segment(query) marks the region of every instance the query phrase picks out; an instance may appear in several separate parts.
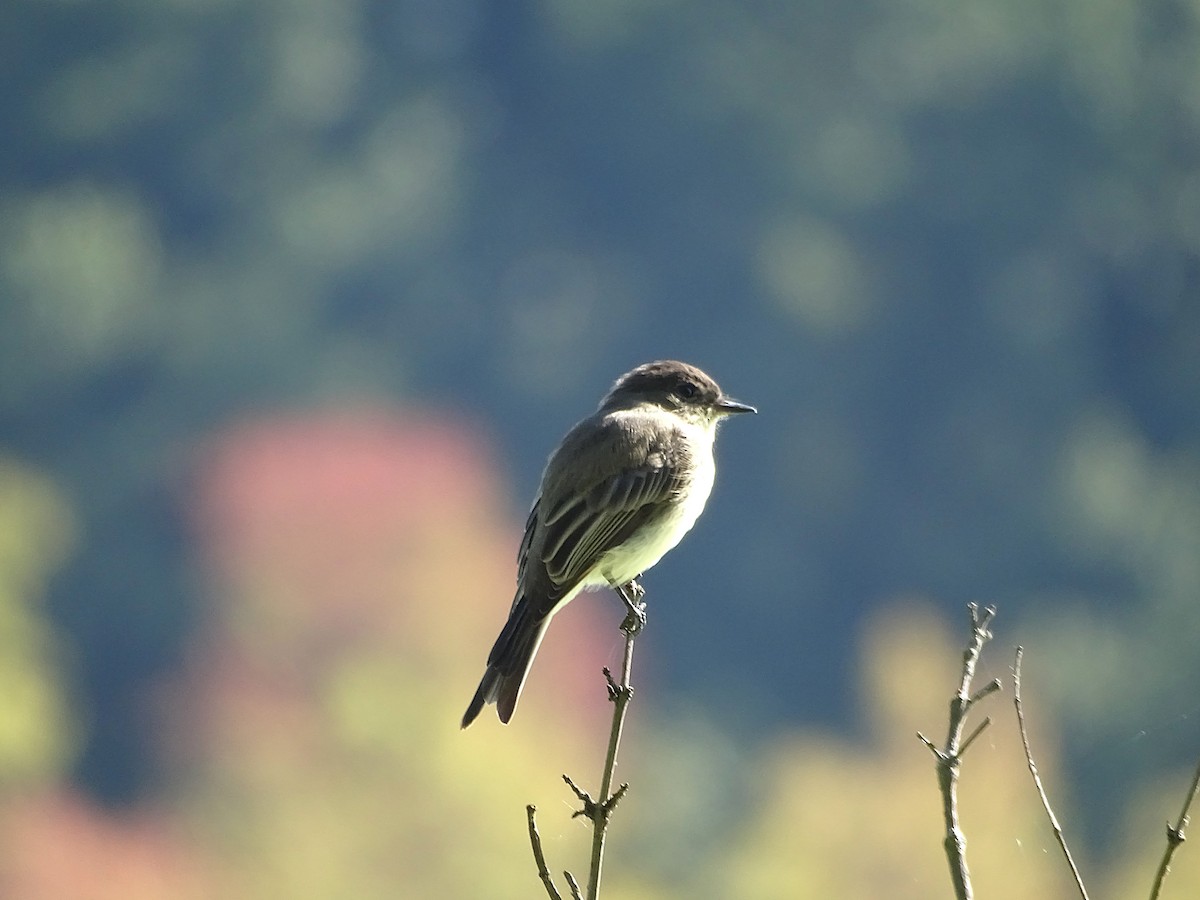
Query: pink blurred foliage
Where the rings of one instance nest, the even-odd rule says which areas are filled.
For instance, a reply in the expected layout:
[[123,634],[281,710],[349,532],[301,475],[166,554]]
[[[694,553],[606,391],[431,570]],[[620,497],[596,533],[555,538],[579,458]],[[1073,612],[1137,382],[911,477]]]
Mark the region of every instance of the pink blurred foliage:
[[[15,794],[0,804],[0,896],[6,900],[87,900],[245,896],[238,870],[220,836],[224,820],[206,818],[231,788],[254,798],[255,809],[275,802],[271,783],[283,773],[352,770],[323,706],[333,674],[360,659],[394,661],[403,676],[379,713],[418,722],[485,756],[490,742],[522,737],[488,727],[459,736],[458,722],[510,603],[522,515],[510,501],[483,434],[465,423],[388,410],[314,411],[263,417],[229,426],[201,448],[186,500],[194,534],[193,552],[206,600],[180,671],[147,691],[159,728],[161,783],[130,812],[95,807],[67,787]],[[559,617],[538,661],[514,728],[535,739],[539,728],[600,730],[609,711],[598,667],[616,662],[620,613],[614,600],[595,596]]]
[[[456,701],[465,706],[511,601],[520,523],[482,433],[464,422],[392,410],[312,411],[259,419],[230,427],[212,441],[197,472],[191,504],[201,567],[212,581],[213,609],[194,644],[185,685],[169,692],[174,752],[194,754],[209,741],[259,740],[275,728],[297,741],[320,724],[312,716],[312,692],[329,665],[352,654],[375,651],[420,663],[421,677],[454,685]],[[608,709],[598,667],[616,662],[619,605],[605,596],[592,596],[560,616],[541,653],[528,690],[571,724],[605,717]],[[454,724],[462,709],[429,710],[430,715]]]
[[0,812],[0,843],[4,847],[0,865],[0,895],[8,900],[184,900],[219,897],[216,863],[186,837],[165,812],[146,808],[122,812],[102,810],[66,790],[33,794],[6,803]]
[[[201,466],[193,505],[202,558],[222,577],[239,577],[249,568],[277,573],[298,589],[285,596],[257,596],[287,604],[292,613],[311,617],[308,626],[336,631],[378,628],[382,606],[404,606],[385,590],[396,571],[396,563],[432,531],[449,526],[505,527],[500,480],[486,453],[486,440],[464,424],[384,411],[300,413],[257,420],[229,428],[214,441]],[[468,552],[465,562],[479,564]]]
[[[324,653],[381,642],[395,650],[427,658],[433,668],[481,668],[491,641],[503,623],[512,596],[521,512],[510,501],[483,434],[461,421],[388,410],[306,412],[255,420],[229,428],[214,440],[198,471],[192,505],[201,565],[215,579],[215,609],[208,626],[225,660],[213,670],[229,670],[231,628],[253,646],[244,676],[257,665],[291,671],[296,678],[316,669]],[[616,632],[606,634],[594,608],[563,616],[539,669],[574,659],[585,646],[607,648]],[[601,607],[609,598],[594,598],[577,606]],[[241,615],[251,625],[230,626]],[[552,644],[564,645],[566,653],[553,652]]]

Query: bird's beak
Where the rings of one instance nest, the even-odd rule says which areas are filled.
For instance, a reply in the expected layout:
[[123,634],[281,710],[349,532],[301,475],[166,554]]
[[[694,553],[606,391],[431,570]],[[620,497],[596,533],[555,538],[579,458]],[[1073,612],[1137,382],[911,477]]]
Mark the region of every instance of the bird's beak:
[[757,408],[740,402],[726,396],[721,396],[717,401],[715,405],[715,409],[718,414],[723,416],[727,415],[745,413],[757,413]]

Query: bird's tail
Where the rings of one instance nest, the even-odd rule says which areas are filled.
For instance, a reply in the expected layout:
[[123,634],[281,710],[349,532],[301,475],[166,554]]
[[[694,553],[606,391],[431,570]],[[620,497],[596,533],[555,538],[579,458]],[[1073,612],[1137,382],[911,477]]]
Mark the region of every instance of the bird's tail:
[[506,724],[510,721],[534,658],[550,621],[549,616],[537,617],[524,597],[520,597],[514,605],[508,620],[489,654],[487,668],[462,720],[462,729],[468,727],[479,714],[487,703],[496,703],[499,719]]

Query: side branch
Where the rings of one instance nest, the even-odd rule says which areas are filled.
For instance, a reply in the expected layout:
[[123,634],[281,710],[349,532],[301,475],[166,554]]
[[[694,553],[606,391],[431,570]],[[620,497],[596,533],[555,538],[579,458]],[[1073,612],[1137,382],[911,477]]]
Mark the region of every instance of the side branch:
[[1149,900],[1158,900],[1162,886],[1167,874],[1170,870],[1170,863],[1175,852],[1186,839],[1185,830],[1189,823],[1189,814],[1190,808],[1200,789],[1200,764],[1199,762],[1187,794],[1179,818],[1173,826],[1169,822],[1166,827],[1167,839],[1167,845],[1162,859],[1158,868]]
[[994,606],[981,610],[976,603],[969,603],[968,608],[970,616],[970,638],[963,656],[963,666],[959,686],[949,705],[949,724],[945,744],[941,749],[921,733],[916,736],[934,754],[942,805],[945,830],[944,847],[957,900],[972,900],[973,890],[965,854],[966,840],[960,824],[957,793],[958,778],[963,756],[968,748],[990,723],[990,718],[986,718],[963,740],[967,715],[976,703],[1001,689],[1001,681],[994,679],[972,694],[971,688],[978,662],[984,646],[992,637],[988,627],[995,614]]
[[555,885],[548,869],[535,820],[536,808],[533,804],[528,804],[526,808],[528,829],[532,850],[540,879],[545,887],[550,900],[563,900]]
[[1021,696],[1021,665],[1023,654],[1023,647],[1017,646],[1013,670],[1014,692],[1014,702],[1025,758],[1036,789],[1056,839],[1067,862],[1082,900],[1089,900],[1085,885],[1067,844],[1063,831],[1053,810],[1032,756],[1025,721]]

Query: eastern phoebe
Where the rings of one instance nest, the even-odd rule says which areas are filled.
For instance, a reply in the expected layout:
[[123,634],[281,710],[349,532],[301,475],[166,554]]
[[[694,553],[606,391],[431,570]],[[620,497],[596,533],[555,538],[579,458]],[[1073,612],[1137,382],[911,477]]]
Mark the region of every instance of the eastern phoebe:
[[716,382],[696,367],[675,360],[642,364],[617,380],[594,414],[573,426],[547,462],[518,553],[517,591],[507,621],[489,654],[486,671],[461,721],[465,729],[488,703],[496,703],[500,721],[509,723],[536,652],[554,615],[583,589],[626,586],[655,564],[685,536],[701,514],[714,482],[713,444],[718,423],[729,415],[757,410],[724,395]]

